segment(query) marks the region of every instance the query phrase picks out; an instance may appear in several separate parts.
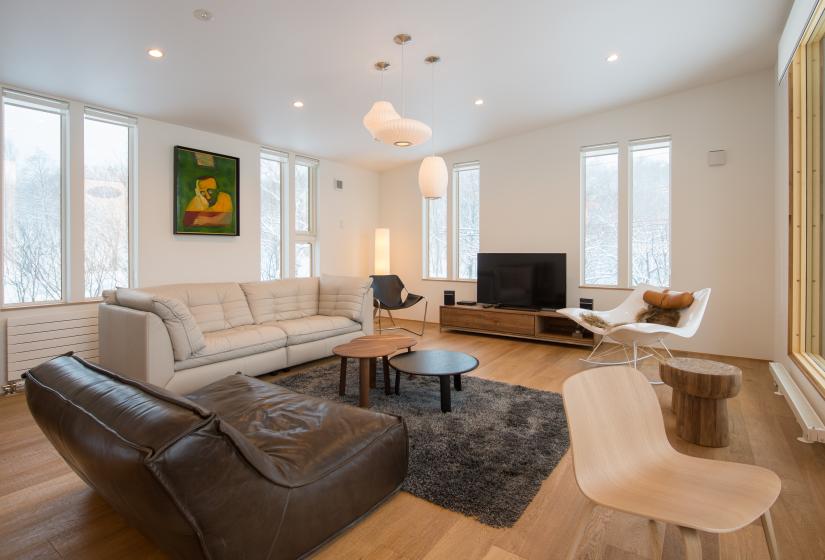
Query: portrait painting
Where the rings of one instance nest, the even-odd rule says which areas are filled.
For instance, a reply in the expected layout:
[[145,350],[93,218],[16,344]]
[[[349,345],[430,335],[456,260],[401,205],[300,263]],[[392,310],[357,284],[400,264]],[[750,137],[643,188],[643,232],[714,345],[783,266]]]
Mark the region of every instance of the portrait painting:
[[180,146],[174,146],[174,234],[190,234],[235,236],[239,235],[239,158]]

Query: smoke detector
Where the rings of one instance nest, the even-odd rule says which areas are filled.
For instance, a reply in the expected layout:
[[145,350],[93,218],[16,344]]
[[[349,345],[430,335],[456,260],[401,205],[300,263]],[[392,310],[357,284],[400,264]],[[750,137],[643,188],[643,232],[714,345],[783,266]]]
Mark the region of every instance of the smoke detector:
[[207,22],[213,19],[213,14],[207,9],[200,8],[193,11],[193,17],[200,21]]

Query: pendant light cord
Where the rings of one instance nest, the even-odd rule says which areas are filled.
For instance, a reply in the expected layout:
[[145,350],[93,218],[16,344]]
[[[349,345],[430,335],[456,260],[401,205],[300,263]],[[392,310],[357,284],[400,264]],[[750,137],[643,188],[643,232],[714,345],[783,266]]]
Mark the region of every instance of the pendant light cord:
[[435,89],[435,79],[434,75],[435,71],[435,61],[431,65],[432,98],[431,116],[432,122],[432,154],[434,157],[436,153],[435,134],[435,98],[436,94]]
[[406,110],[405,112],[406,104],[406,100],[405,77],[405,47],[406,41],[401,43],[402,53],[402,117],[406,117]]

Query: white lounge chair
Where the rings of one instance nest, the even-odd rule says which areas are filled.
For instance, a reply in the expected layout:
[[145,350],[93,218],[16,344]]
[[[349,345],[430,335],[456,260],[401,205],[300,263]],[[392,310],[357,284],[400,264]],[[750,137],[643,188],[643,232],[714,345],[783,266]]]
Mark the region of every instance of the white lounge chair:
[[[709,287],[693,293],[694,301],[690,307],[681,311],[680,323],[675,327],[651,323],[637,323],[636,318],[638,313],[646,307],[643,297],[644,291],[661,289],[648,285],[639,285],[620,306],[608,311],[594,311],[577,308],[565,308],[558,311],[598,337],[601,337],[591,353],[584,361],[596,365],[615,365],[632,364],[635,369],[639,362],[650,357],[654,357],[661,361],[672,355],[664,340],[667,336],[672,335],[684,338],[691,338],[698,329],[705,311],[711,291]],[[591,313],[610,325],[603,328],[595,326],[584,320],[582,316]],[[618,359],[612,356],[623,351],[624,360]],[[601,347],[612,342],[619,346]],[[667,357],[660,351],[666,352]]]

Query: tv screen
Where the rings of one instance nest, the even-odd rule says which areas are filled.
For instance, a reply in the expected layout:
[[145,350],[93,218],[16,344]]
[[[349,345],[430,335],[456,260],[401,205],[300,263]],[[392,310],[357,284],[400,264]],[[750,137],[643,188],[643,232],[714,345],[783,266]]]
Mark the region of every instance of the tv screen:
[[486,303],[504,306],[543,309],[558,309],[566,306],[566,253],[478,253],[477,299],[478,303]]

